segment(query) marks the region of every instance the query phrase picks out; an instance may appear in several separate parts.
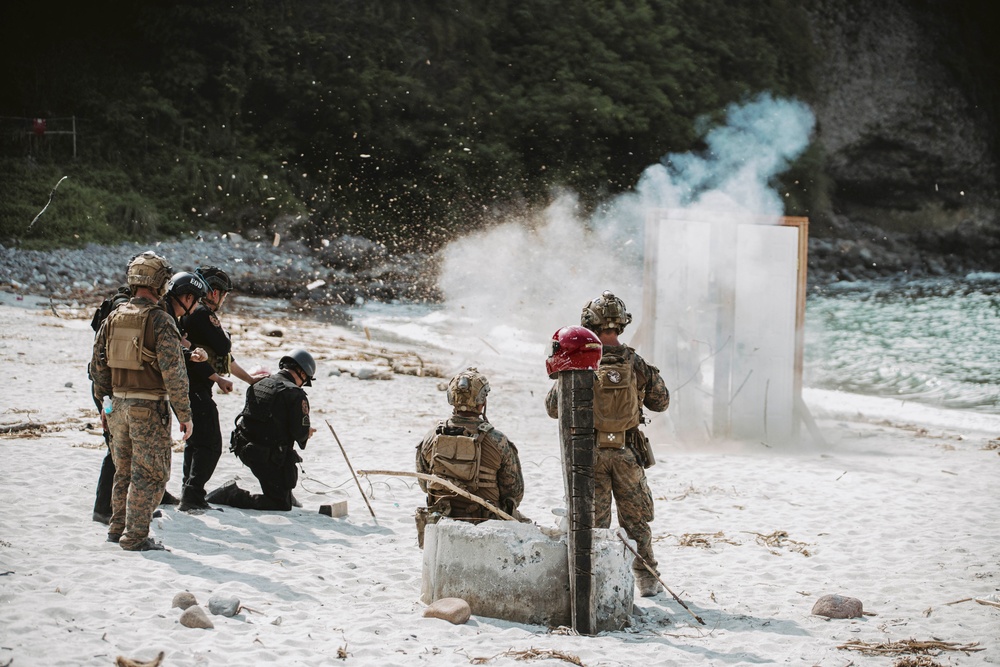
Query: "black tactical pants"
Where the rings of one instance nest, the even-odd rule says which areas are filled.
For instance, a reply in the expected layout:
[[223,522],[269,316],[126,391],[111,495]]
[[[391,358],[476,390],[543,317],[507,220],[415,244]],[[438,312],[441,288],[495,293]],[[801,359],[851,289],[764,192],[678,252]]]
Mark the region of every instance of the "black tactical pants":
[[[107,453],[103,461],[98,482],[94,507],[93,512],[110,517],[111,513],[111,499],[115,470],[113,458],[109,447]],[[110,440],[110,436],[106,439]]]
[[218,410],[209,388],[192,391],[190,395],[192,413],[193,431],[191,436],[186,442],[183,460],[183,500],[187,502],[200,503],[205,499],[205,488],[214,473],[222,453],[222,438]]
[[[253,494],[241,488],[235,488],[230,497],[220,503],[243,509],[290,511],[292,507],[292,492],[297,474],[294,460],[288,460],[278,467],[266,465],[250,465],[251,471],[258,480],[262,490],[262,494]],[[292,481],[291,487],[288,481]]]

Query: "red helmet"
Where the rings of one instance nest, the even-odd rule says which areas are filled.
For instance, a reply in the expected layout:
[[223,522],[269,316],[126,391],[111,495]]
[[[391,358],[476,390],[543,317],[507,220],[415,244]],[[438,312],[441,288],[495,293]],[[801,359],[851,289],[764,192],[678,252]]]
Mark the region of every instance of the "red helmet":
[[566,370],[597,370],[602,356],[602,344],[596,334],[583,326],[575,325],[564,327],[556,331],[551,342],[551,354],[546,361],[546,369],[549,377],[555,379],[558,372]]

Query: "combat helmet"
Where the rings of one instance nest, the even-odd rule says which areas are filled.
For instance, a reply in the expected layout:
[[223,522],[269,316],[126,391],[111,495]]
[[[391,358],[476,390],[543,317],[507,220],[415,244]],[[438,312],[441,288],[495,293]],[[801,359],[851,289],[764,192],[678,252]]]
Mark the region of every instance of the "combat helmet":
[[163,295],[165,285],[173,272],[166,259],[151,251],[146,251],[133,257],[128,264],[126,270],[127,283],[133,292],[139,287],[149,288],[159,296]]
[[219,268],[214,266],[202,266],[197,269],[197,273],[203,277],[209,286],[210,290],[217,290],[228,293],[233,291],[234,287],[233,283],[230,277],[226,272]]
[[209,289],[208,283],[198,274],[183,271],[175,274],[171,277],[166,287],[166,293],[174,299],[186,294],[190,294],[195,296],[196,301],[204,297],[207,293]]
[[606,329],[615,329],[619,335],[632,320],[631,314],[626,311],[626,307],[622,300],[609,291],[604,291],[602,295],[585,304],[581,316],[581,325],[597,333]]
[[485,404],[490,388],[487,378],[474,367],[469,367],[454,377],[448,385],[447,394],[448,403],[454,407],[455,411],[461,411],[478,412],[481,405]]
[[314,358],[309,352],[302,348],[298,348],[293,350],[279,360],[279,368],[282,369],[290,367],[294,367],[300,370],[307,376],[303,384],[305,386],[312,386],[317,366]]

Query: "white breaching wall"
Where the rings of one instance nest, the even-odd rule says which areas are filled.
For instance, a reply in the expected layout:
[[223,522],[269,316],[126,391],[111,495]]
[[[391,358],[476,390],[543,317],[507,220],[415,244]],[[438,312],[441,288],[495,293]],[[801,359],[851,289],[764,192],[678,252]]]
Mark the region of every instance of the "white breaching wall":
[[770,444],[790,441],[798,434],[802,348],[801,327],[804,314],[805,264],[807,220],[800,218],[762,220],[756,217],[727,214],[715,216],[656,210],[646,221],[644,299],[639,333],[634,341],[640,353],[660,369],[672,394],[667,426],[662,419],[651,431],[652,436],[692,443],[723,439],[762,441]]

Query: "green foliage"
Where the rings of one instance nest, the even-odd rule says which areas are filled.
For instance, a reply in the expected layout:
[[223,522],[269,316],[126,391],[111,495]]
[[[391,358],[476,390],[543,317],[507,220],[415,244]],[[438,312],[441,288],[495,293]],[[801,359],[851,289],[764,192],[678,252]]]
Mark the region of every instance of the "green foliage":
[[[25,8],[10,6],[5,16],[26,29],[0,44],[0,71],[12,81],[13,103],[0,115],[77,115],[79,158],[71,162],[65,147],[41,151],[17,142],[1,143],[0,237],[27,243],[107,242],[205,229],[267,228],[286,215],[307,221],[300,229],[310,237],[348,232],[388,241],[432,247],[502,211],[545,203],[557,188],[571,187],[588,209],[635,184],[641,171],[664,155],[699,147],[695,119],[759,91],[808,98],[813,54],[801,4],[785,0],[641,0],[557,2],[553,0],[418,0],[410,3],[340,0],[253,0],[235,5],[217,0],[186,0],[168,3],[101,3],[35,28]],[[28,236],[22,230],[61,174],[72,174],[54,204]],[[795,193],[791,205],[804,210],[823,205],[822,187]],[[820,162],[803,157],[795,176],[816,182]],[[23,166],[28,149],[35,168]]]

